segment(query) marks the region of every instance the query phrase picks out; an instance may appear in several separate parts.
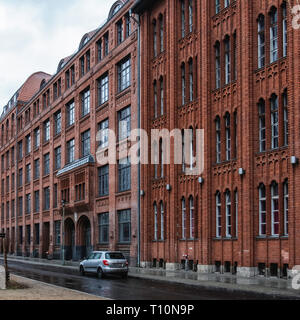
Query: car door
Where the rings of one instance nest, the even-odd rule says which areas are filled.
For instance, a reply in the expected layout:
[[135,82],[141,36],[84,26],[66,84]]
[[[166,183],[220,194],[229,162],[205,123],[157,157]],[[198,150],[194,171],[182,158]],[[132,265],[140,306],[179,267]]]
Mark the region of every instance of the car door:
[[99,252],[94,254],[93,259],[92,259],[90,264],[91,272],[97,272],[98,267],[100,263],[100,259],[102,255],[101,251],[99,254]]
[[90,272],[91,272],[92,265],[95,254],[96,253],[91,253],[89,257],[88,257],[84,263],[84,267],[85,271]]

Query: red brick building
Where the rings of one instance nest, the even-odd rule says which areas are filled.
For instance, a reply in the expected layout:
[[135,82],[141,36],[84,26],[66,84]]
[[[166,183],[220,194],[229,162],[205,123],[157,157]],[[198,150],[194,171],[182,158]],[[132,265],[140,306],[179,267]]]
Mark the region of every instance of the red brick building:
[[[62,234],[62,200],[65,200],[65,240],[66,258],[75,260],[83,258],[92,250],[120,250],[130,259],[132,264],[136,265],[137,251],[137,168],[119,158],[116,165],[99,167],[96,160],[96,151],[107,147],[104,140],[100,146],[96,138],[99,129],[111,129],[118,132],[118,149],[127,141],[128,129],[137,127],[137,35],[135,22],[129,18],[130,2],[119,0],[111,8],[106,23],[97,29],[84,35],[76,53],[60,61],[56,74],[52,76],[39,72],[29,78],[4,109],[1,119],[1,216],[0,229],[7,233],[9,253],[26,256],[61,258]],[[119,129],[121,119],[129,124],[127,130]]]
[[[200,272],[230,272],[250,276],[259,274],[285,276],[292,267],[300,264],[300,222],[296,192],[300,184],[298,159],[300,155],[299,133],[300,114],[299,83],[300,43],[299,30],[292,28],[291,8],[297,1],[269,0],[244,1],[240,0],[133,0],[116,2],[105,25],[83,37],[78,52],[60,62],[57,73],[52,77],[41,72],[30,77],[5,109],[1,119],[1,215],[0,228],[9,235],[8,252],[21,255],[45,256],[46,252],[56,259],[60,256],[62,228],[62,199],[66,201],[65,205],[66,257],[75,260],[81,258],[92,249],[113,249],[125,252],[133,265],[140,261],[142,266],[159,267],[171,270],[185,267]],[[128,128],[139,128],[139,113],[142,127],[150,134],[152,129],[187,129],[204,129],[204,172],[196,177],[185,173],[189,164],[175,165],[172,151],[170,165],[141,165],[140,184],[138,167],[125,162],[103,168],[96,163],[97,130],[109,128],[119,132],[118,149],[127,144]],[[184,156],[186,160],[196,154],[195,133],[191,144],[194,154]],[[35,148],[35,140],[40,134],[41,140],[39,147]],[[120,126],[121,119],[128,124],[125,131]],[[104,150],[107,146],[105,138],[100,147]],[[130,8],[136,15],[130,19]],[[35,171],[40,171],[40,177],[34,177]],[[17,157],[23,147],[24,155]],[[139,216],[141,221],[140,231],[138,227]],[[174,139],[170,149],[174,151]],[[141,70],[139,75],[139,52]],[[160,159],[164,158],[161,150]]]
[[[201,272],[229,272],[247,275],[267,274],[277,276],[286,275],[293,266],[300,264],[300,219],[296,191],[299,184],[299,165],[291,162],[300,157],[299,140],[300,80],[299,67],[300,59],[300,31],[292,28],[291,6],[296,5],[296,1],[268,0],[247,1],[175,0],[154,1],[140,0],[135,2],[134,11],[140,14],[141,25],[142,77],[142,127],[149,132],[153,129],[205,129],[205,147],[204,151],[205,167],[202,176],[186,176],[183,165],[162,165],[143,166],[141,187],[145,195],[142,199],[142,253],[141,260],[143,265],[173,269],[185,268],[186,254],[188,257],[189,268]],[[171,139],[171,151],[175,142]]]

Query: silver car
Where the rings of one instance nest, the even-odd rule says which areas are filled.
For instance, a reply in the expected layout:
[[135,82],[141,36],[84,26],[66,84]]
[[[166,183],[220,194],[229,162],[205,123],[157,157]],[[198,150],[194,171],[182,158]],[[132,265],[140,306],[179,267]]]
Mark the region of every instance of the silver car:
[[98,278],[102,279],[104,275],[111,274],[120,274],[123,278],[127,278],[128,274],[128,262],[124,256],[121,252],[111,252],[93,251],[88,258],[80,263],[80,273],[83,277],[87,273],[92,273],[97,274]]

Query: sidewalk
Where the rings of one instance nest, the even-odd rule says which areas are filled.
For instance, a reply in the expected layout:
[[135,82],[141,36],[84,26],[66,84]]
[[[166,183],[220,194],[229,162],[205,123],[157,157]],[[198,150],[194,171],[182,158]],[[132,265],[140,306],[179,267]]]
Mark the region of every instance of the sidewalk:
[[[0,300],[11,300],[15,301],[26,300],[41,300],[45,301],[50,300],[50,301],[57,300],[70,300],[74,301],[91,300],[108,300],[108,299],[84,293],[78,291],[47,284],[34,280],[29,279],[14,275],[11,275],[11,279],[14,284],[14,288],[9,289],[5,290],[0,290]],[[19,288],[20,285],[23,288]]]
[[[129,273],[129,277],[145,279],[155,281],[160,281],[172,283],[177,283],[183,285],[200,287],[210,290],[220,290],[239,293],[242,295],[244,293],[257,293],[259,297],[265,296],[266,297],[293,299],[300,299],[300,290],[296,290],[292,289],[292,279],[283,279],[271,277],[269,278],[259,276],[251,278],[238,277],[230,274],[202,274],[190,271],[168,271],[160,269],[146,268],[144,269],[140,268],[130,267]],[[79,266],[79,262],[66,262],[68,266],[62,266],[60,261],[41,259],[34,259],[21,257],[9,256],[8,261],[23,261],[21,262],[56,268],[63,268],[68,270],[73,273],[78,273]]]

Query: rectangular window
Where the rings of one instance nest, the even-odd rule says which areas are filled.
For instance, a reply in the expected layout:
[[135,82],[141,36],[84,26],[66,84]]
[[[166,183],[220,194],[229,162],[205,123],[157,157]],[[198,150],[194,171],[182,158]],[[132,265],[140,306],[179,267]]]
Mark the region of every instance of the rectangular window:
[[70,87],[70,71],[69,70],[65,73],[66,83],[66,89],[69,89]]
[[279,118],[278,101],[278,97],[274,95],[273,95],[270,102],[271,104],[271,140],[272,144],[271,145],[272,149],[275,149],[279,147]]
[[81,97],[82,111],[82,115],[83,117],[90,113],[90,90],[88,87],[88,89],[81,93]]
[[185,0],[181,0],[181,37],[184,38],[185,36]]
[[264,67],[265,63],[265,19],[263,15],[260,15],[258,19],[258,68],[260,68]]
[[131,32],[131,26],[130,15],[128,12],[125,16],[126,31],[125,29],[126,38],[128,38],[130,36]]
[[284,5],[282,9],[283,20],[282,24],[283,22],[283,57],[286,57],[287,55],[288,42],[287,28],[287,10],[285,2]]
[[88,156],[90,153],[90,130],[88,130],[81,134],[81,147],[82,157]]
[[61,167],[61,147],[58,147],[56,148],[54,154],[55,152],[55,170],[59,170]]
[[104,56],[107,56],[109,52],[109,32],[107,32],[104,36]]
[[288,215],[289,207],[289,194],[288,187],[288,183],[287,180],[284,184],[283,190],[284,192],[284,235],[287,236],[288,236],[289,232],[289,225],[288,227],[289,221],[289,213]]
[[99,143],[99,147],[102,148],[106,148],[108,147],[109,139],[109,120],[107,119],[98,124],[98,131],[97,138]]
[[129,210],[123,210],[118,212],[118,217],[119,237],[119,243],[130,243],[131,241],[131,211]]
[[89,72],[90,68],[90,50],[88,50],[86,54],[86,72]]
[[53,208],[57,208],[58,204],[58,185],[56,184],[54,184],[53,199]]
[[36,213],[40,211],[40,194],[39,190],[38,190],[34,192],[34,212],[36,212]]
[[57,135],[61,133],[61,112],[57,112],[54,116],[55,126],[55,135]]
[[131,166],[130,159],[128,158],[124,158],[126,159],[119,160],[118,167],[118,191],[121,192],[127,191],[131,189]]
[[85,72],[85,58],[84,56],[80,58],[80,75],[81,77],[84,76]]
[[18,200],[18,215],[21,217],[23,214],[23,197],[19,197]]
[[26,184],[31,182],[31,164],[27,164],[29,165],[26,165],[25,178],[25,180]]
[[289,143],[289,130],[288,113],[288,100],[287,91],[285,91],[283,95],[283,107],[284,125],[284,144],[286,147]]
[[124,41],[124,35],[123,24],[123,20],[119,20],[121,21],[118,21],[116,25],[117,27],[117,43],[118,45]]
[[130,136],[131,128],[131,107],[128,107],[118,112],[118,125],[119,141],[121,141],[128,138]]
[[60,246],[61,244],[61,221],[56,221],[54,222],[55,236],[55,244],[56,246]]
[[45,188],[44,189],[44,210],[49,210],[50,208],[50,189],[51,188],[47,187]]
[[67,117],[66,116],[67,120],[67,127],[72,126],[75,122],[75,102],[74,101],[70,102],[70,103],[66,105]]
[[21,160],[23,157],[23,145],[22,141],[19,141],[18,144],[18,160]]
[[31,213],[31,194],[27,194],[26,197],[25,210],[25,214],[27,215]]
[[40,129],[38,128],[37,127],[34,131],[34,147],[35,149],[39,148],[40,144]]
[[226,192],[226,237],[231,237],[232,235],[232,222],[231,205],[231,196],[230,192]]
[[48,142],[50,139],[50,121],[49,119],[45,121],[44,124],[44,142]]
[[262,99],[259,103],[258,108],[259,106],[259,136],[260,152],[264,152],[266,149],[266,130],[265,111],[265,103]]
[[69,164],[75,161],[75,139],[73,139],[68,142],[67,143],[67,163]]
[[107,73],[101,77],[98,81],[98,104],[99,106],[103,104],[108,101],[109,97],[109,82],[108,75]]
[[125,59],[119,63],[117,68],[118,70],[118,91],[120,92],[124,90],[130,86],[131,84],[131,62],[130,58],[127,58]]
[[98,214],[99,237],[99,243],[104,244],[109,243],[109,213]]
[[24,169],[20,168],[18,174],[18,187],[22,187],[23,185],[23,170]]
[[38,159],[37,158],[34,162],[34,179],[39,179],[40,175],[40,160]]
[[216,14],[218,14],[221,10],[221,4],[220,0],[215,0],[215,4]]
[[44,174],[45,176],[50,174],[50,154],[48,153],[44,155]]
[[107,165],[100,168],[98,168],[98,193],[100,197],[106,196],[109,195],[109,165]]
[[27,135],[25,139],[26,143],[26,149],[25,151],[27,156],[31,151],[31,137],[29,134],[28,137]]
[[98,62],[100,62],[103,58],[103,47],[102,40],[101,38],[98,42],[97,40],[97,54]]
[[23,243],[23,227],[21,226],[19,226],[19,244],[22,245]]
[[26,225],[26,244],[29,245],[30,245],[31,241],[31,227],[30,225]]

